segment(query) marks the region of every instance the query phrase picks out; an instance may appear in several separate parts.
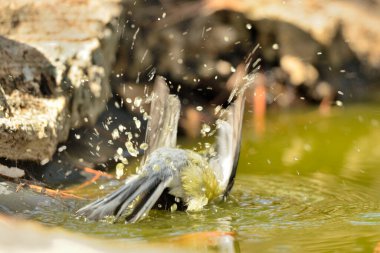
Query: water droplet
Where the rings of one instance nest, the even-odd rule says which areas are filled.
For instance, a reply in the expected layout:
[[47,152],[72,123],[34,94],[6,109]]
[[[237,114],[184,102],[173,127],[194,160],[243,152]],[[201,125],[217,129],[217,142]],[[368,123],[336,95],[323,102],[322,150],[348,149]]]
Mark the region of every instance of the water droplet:
[[126,127],[120,124],[118,127],[118,130],[121,132],[125,131]]
[[147,112],[144,112],[143,117],[144,122],[145,121],[149,119],[149,116]]
[[137,157],[139,153],[138,152],[133,146],[133,143],[131,141],[127,141],[125,144],[126,147],[129,154],[134,157]]
[[131,50],[133,50],[134,46],[137,36],[138,33],[140,28],[139,27],[135,30],[137,31],[134,33],[132,42],[131,46]]
[[134,100],[134,106],[136,107],[140,107],[142,100],[142,98],[140,97],[136,97]]
[[148,81],[152,81],[156,73],[156,68],[153,67],[149,72],[148,75]]
[[116,166],[116,178],[119,179],[123,176],[124,172],[124,164],[122,163],[118,163]]
[[127,136],[129,141],[131,141],[133,137],[132,133],[130,132],[125,132],[126,137]]
[[207,124],[202,124],[201,134],[202,136],[206,136],[208,132],[209,133],[211,131],[211,127]]
[[49,161],[49,160],[50,159],[46,158],[42,160],[41,160],[40,164],[43,165],[47,164]]
[[124,165],[128,165],[128,159],[124,157],[120,156],[122,157],[119,157],[119,159]]
[[177,204],[173,203],[175,204],[171,205],[170,210],[172,212],[176,211],[177,209]]
[[217,115],[220,111],[222,108],[223,107],[219,105],[217,106],[216,106],[214,110],[214,114]]
[[133,119],[135,123],[137,129],[140,129],[141,125],[141,121],[136,118],[138,117],[133,117]]
[[146,149],[147,151],[148,145],[147,143],[141,143],[140,148],[145,151]]
[[115,129],[113,130],[111,136],[112,134],[112,139],[115,140],[119,139],[120,137],[118,129]]
[[58,152],[61,152],[67,149],[68,148],[64,145],[58,148]]

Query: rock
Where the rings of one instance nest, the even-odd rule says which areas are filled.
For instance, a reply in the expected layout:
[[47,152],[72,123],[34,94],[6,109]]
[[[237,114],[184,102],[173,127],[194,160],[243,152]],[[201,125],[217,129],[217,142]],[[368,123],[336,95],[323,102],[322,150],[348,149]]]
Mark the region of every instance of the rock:
[[281,58],[280,62],[280,66],[289,74],[292,84],[297,85],[306,84],[306,85],[310,84],[314,84],[318,78],[318,73],[316,69],[310,64],[302,62],[300,58],[288,55],[286,55]]
[[0,95],[0,157],[41,161],[45,162],[51,158],[55,151],[58,143],[67,139],[69,129],[78,127],[95,122],[99,114],[104,110],[107,100],[111,94],[108,79],[115,57],[119,38],[118,23],[122,10],[122,0],[81,1],[67,0],[48,0],[36,1],[20,0],[14,1],[6,0],[0,2],[0,85],[4,91]]
[[33,218],[33,215],[37,215],[37,212],[41,213],[43,210],[47,210],[53,208],[57,212],[62,212],[63,210],[67,210],[68,202],[66,203],[62,200],[58,198],[51,197],[44,194],[40,194],[27,187],[21,187],[17,184],[13,182],[7,181],[2,181],[0,178],[0,197],[1,201],[0,206],[0,215],[4,213],[8,215],[13,215],[25,218]]
[[11,178],[19,178],[24,176],[25,174],[24,170],[20,169],[16,167],[10,167],[0,164],[0,175]]

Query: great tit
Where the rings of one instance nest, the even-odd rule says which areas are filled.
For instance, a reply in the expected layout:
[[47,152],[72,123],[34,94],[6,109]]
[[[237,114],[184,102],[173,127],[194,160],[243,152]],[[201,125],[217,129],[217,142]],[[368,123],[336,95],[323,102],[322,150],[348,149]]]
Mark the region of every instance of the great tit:
[[241,132],[245,98],[245,88],[238,90],[235,100],[224,110],[224,119],[217,120],[217,140],[214,155],[198,153],[187,149],[176,148],[178,122],[180,114],[180,102],[177,96],[169,94],[169,89],[163,77],[157,77],[152,94],[150,117],[147,124],[146,141],[148,146],[137,173],[127,178],[124,185],[117,190],[100,199],[93,202],[77,211],[77,214],[92,220],[98,220],[108,216],[114,216],[115,221],[130,207],[131,212],[126,216],[126,223],[132,223],[138,221],[148,213],[159,202],[166,207],[175,204],[188,211],[198,211],[211,201],[224,199],[228,194],[233,186],[240,153]]

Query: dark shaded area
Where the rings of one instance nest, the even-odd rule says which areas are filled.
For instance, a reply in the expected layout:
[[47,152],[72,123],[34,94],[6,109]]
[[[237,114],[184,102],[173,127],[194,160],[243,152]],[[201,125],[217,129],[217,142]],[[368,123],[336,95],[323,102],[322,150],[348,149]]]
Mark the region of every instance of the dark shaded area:
[[184,203],[180,199],[176,199],[174,196],[169,194],[169,189],[166,188],[163,193],[157,201],[155,205],[154,204],[153,209],[162,210],[171,210],[171,209],[174,204],[176,205],[176,209],[175,210],[181,211],[185,211],[186,209],[186,207]]
[[[268,104],[283,107],[296,106],[300,104],[318,104],[327,99],[333,106],[336,100],[345,101],[362,101],[372,97],[374,90],[378,90],[378,71],[366,65],[358,59],[342,36],[342,31],[338,30],[331,45],[322,45],[309,34],[297,27],[284,21],[268,20],[251,21],[241,13],[225,10],[208,15],[202,12],[202,1],[156,1],[148,5],[144,2],[127,4],[128,13],[125,23],[120,23],[123,34],[117,63],[115,67],[115,73],[122,74],[122,78],[114,78],[113,87],[116,93],[124,98],[129,95],[121,92],[125,85],[136,84],[144,85],[152,82],[154,75],[163,75],[171,83],[173,92],[179,94],[183,105],[195,106],[201,105],[206,107],[211,104],[223,104],[229,93],[229,88],[225,84],[239,63],[243,62],[245,58],[258,43],[261,47],[254,57],[261,58],[261,70],[265,77],[265,83],[268,92],[267,99]],[[287,55],[295,56],[307,68],[315,69],[316,78],[300,69],[290,71],[285,67],[294,63],[281,63],[282,58]],[[306,75],[304,79],[295,83],[292,77],[293,74]],[[282,93],[283,98],[275,100]],[[337,91],[345,95],[340,96]]]
[[[124,133],[128,131],[134,134],[136,131],[132,117],[137,117],[141,120],[142,124],[139,137],[134,139],[139,143],[142,143],[145,137],[145,122],[140,115],[127,113],[125,110],[116,108],[115,105],[116,100],[111,99],[107,106],[108,109],[102,113],[97,122],[93,128],[83,128],[71,131],[69,139],[65,144],[59,145],[57,151],[51,161],[43,165],[30,161],[14,161],[1,158],[0,163],[9,166],[14,166],[26,171],[26,179],[50,188],[59,189],[82,183],[90,179],[92,175],[83,170],[85,167],[97,169],[104,171],[113,171],[117,162],[114,157],[118,148],[123,147],[123,157],[130,158],[131,156],[125,148],[125,143],[128,138]],[[119,138],[115,139],[111,136],[114,129],[118,129],[121,124],[125,127],[125,132],[120,132]]]

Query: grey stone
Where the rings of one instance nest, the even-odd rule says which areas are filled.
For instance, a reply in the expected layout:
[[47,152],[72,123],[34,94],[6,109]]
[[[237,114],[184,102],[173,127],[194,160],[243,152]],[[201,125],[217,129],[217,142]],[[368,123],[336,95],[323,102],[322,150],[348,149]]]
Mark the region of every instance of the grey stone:
[[118,22],[122,14],[122,0],[78,1],[44,0],[40,1],[16,0],[6,0],[0,2],[0,84],[3,91],[0,95],[0,157],[41,161],[45,162],[52,157],[56,149],[57,144],[67,139],[69,129],[78,127],[95,122],[99,114],[104,110],[107,100],[111,94],[108,79],[116,53],[119,36],[118,27]]

